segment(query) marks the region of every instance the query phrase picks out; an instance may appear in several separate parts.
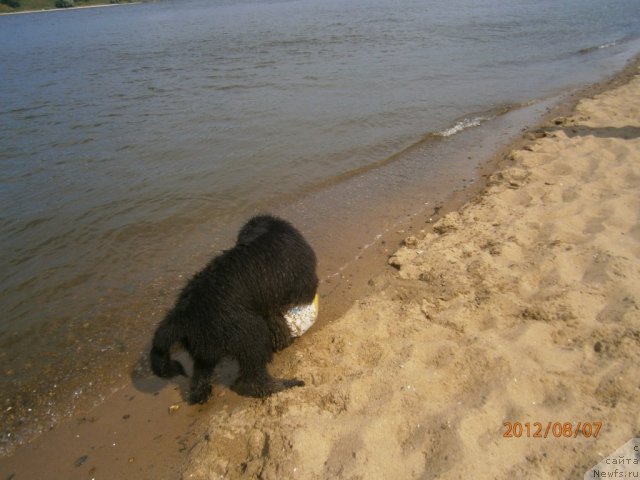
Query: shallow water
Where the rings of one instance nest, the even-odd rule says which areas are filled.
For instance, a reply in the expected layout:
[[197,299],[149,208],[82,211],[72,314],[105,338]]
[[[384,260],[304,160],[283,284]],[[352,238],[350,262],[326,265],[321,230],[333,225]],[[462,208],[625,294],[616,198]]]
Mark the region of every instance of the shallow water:
[[[0,37],[5,51],[0,61],[0,129],[2,136],[0,154],[0,286],[3,314],[0,324],[2,446],[9,448],[15,440],[53,424],[78,403],[99,401],[101,395],[122,382],[178,288],[214,251],[227,246],[234,228],[255,211],[275,209],[292,214],[324,252],[362,247],[381,227],[370,225],[371,235],[333,246],[325,226],[354,225],[366,217],[362,209],[381,200],[371,184],[345,190],[335,187],[377,166],[386,165],[366,181],[398,187],[419,179],[423,205],[470,174],[438,155],[431,140],[440,133],[443,142],[457,142],[463,133],[518,106],[600,78],[616,70],[639,49],[640,2],[623,0],[610,4],[590,0],[552,1],[387,1],[185,1],[0,17]],[[343,252],[325,266],[327,276],[352,252]],[[391,225],[399,210],[387,209],[385,222]],[[392,204],[393,187],[383,200]],[[339,221],[328,218],[340,210]]]

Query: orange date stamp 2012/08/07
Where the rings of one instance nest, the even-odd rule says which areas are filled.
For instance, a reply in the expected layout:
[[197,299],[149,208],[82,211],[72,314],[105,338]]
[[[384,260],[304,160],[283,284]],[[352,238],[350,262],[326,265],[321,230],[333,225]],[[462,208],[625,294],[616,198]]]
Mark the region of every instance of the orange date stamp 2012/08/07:
[[600,432],[603,423],[599,421],[583,422],[568,422],[550,421],[545,424],[541,422],[511,422],[505,421],[503,424],[505,430],[502,437],[509,438],[576,438],[580,435],[586,438],[597,438]]

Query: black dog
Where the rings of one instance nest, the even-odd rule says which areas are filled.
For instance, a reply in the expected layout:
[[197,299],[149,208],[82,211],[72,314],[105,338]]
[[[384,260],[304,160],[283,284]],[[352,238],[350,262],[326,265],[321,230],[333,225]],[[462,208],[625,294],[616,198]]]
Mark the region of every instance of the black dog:
[[240,394],[261,397],[292,387],[305,385],[303,381],[296,379],[275,379],[268,372],[266,366],[271,360],[274,352],[290,345],[293,340],[283,315],[290,307],[312,303],[317,290],[316,257],[311,247],[290,223],[272,216],[265,215],[252,218],[239,232],[235,246],[216,257],[189,281],[180,294],[174,307],[168,313],[155,332],[150,356],[152,369],[156,375],[167,378],[186,373],[178,361],[170,359],[170,347],[179,341],[194,359],[194,370],[190,388],[189,403],[205,403],[211,394],[211,375],[216,364],[227,355],[239,361],[240,375],[232,388]]

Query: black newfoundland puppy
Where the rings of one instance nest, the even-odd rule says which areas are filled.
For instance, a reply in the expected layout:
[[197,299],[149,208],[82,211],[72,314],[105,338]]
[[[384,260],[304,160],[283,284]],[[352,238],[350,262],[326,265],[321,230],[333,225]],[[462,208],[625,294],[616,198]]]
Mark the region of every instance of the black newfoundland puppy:
[[317,288],[316,257],[311,247],[302,236],[290,223],[271,215],[253,217],[239,232],[235,246],[216,257],[187,283],[176,302],[156,330],[150,355],[152,371],[158,376],[167,378],[186,373],[179,362],[170,358],[170,347],[178,341],[189,353],[195,362],[190,386],[189,403],[205,403],[211,395],[211,373],[218,362],[225,356],[234,357],[239,363],[239,376],[232,388],[241,395],[261,397],[292,387],[305,385],[303,381],[296,379],[278,379],[271,376],[266,367],[273,357],[273,353],[290,345],[293,339],[283,315],[293,306],[309,304],[313,301]]

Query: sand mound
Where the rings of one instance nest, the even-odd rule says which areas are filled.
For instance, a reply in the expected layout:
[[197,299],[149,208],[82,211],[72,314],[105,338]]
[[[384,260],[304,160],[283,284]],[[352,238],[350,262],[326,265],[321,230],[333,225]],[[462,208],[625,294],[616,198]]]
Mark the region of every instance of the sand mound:
[[[305,378],[307,385],[211,418],[206,439],[196,446],[182,476],[187,479],[236,478],[581,478],[585,471],[634,436],[640,437],[640,192],[640,77],[628,84],[580,103],[574,115],[541,128],[530,145],[511,154],[511,165],[492,176],[484,193],[475,201],[441,219],[424,238],[410,239],[389,261],[397,270],[372,281],[372,293],[354,305],[343,318],[302,338],[279,375]],[[550,422],[573,423],[568,437],[543,436]],[[597,439],[584,430],[572,437],[578,424],[602,422]],[[522,437],[504,437],[507,422],[522,424]]]

